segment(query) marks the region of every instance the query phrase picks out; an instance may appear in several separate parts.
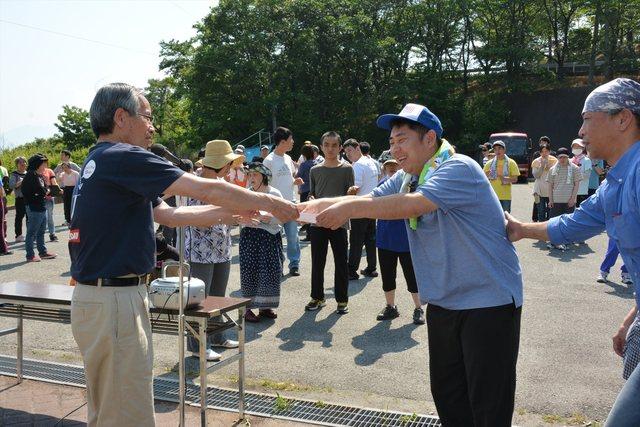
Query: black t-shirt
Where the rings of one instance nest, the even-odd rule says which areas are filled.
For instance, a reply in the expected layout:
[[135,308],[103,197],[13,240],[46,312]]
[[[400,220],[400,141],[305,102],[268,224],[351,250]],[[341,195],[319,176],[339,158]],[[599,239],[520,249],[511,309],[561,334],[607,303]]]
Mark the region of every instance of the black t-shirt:
[[101,278],[109,278],[132,274],[145,274],[153,270],[155,263],[155,235],[153,225],[153,208],[161,202],[157,197],[184,173],[155,154],[130,144],[102,142],[92,148],[83,166],[73,195],[69,242],[69,250],[72,262],[71,275],[80,283]]
[[47,190],[43,176],[32,170],[29,170],[26,174],[21,186],[23,197],[26,205],[33,211],[40,212],[46,212],[45,198]]

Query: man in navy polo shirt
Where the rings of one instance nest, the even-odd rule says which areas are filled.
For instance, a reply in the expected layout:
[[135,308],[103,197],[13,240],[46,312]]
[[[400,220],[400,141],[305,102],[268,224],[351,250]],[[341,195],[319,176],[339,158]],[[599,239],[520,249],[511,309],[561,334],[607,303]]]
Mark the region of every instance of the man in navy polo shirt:
[[403,170],[365,197],[351,196],[307,202],[298,207],[306,212],[317,213],[317,225],[335,229],[348,218],[406,219],[407,234],[421,301],[427,304],[431,389],[439,416],[444,426],[510,426],[513,412],[522,300],[522,281],[520,264],[513,244],[507,238],[502,207],[487,178],[476,161],[466,156],[456,154],[448,142],[441,138],[443,130],[439,119],[423,105],[407,104],[398,115],[389,114],[378,117],[377,126],[390,131],[391,153]]
[[[91,126],[98,139],[85,161],[73,196],[69,246],[72,263],[71,274],[76,281],[71,308],[72,332],[83,357],[87,387],[88,425],[141,426],[154,426],[154,414],[152,381],[153,355],[147,296],[144,277],[153,269],[155,261],[154,221],[174,227],[185,225],[204,226],[234,222],[233,213],[261,210],[269,211],[284,222],[297,218],[297,210],[292,203],[260,193],[254,193],[222,181],[207,180],[185,173],[148,151],[154,132],[150,105],[140,91],[127,84],[115,83],[101,88],[97,93],[90,108]],[[182,195],[201,200],[215,206],[170,207],[159,198],[159,194]]]

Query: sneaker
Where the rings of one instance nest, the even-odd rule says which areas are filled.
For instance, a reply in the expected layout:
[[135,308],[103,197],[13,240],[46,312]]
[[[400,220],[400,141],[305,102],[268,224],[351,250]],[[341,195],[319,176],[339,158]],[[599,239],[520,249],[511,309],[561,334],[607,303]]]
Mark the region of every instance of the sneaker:
[[0,256],[5,256],[14,254],[13,253],[13,251],[8,250],[4,252],[0,252]]
[[[221,359],[221,355],[213,350],[211,349],[207,349],[205,353],[205,357],[207,361],[218,361]],[[200,354],[196,351],[197,352],[192,352],[192,355],[197,358],[199,358]]]
[[318,309],[323,307],[327,304],[326,303],[324,299],[321,300],[317,299],[313,299],[305,306],[305,310],[310,311],[318,310]]
[[566,245],[562,244],[560,244],[555,246],[557,250],[563,251],[567,250],[567,249]]
[[547,243],[546,246],[546,248],[550,250],[554,248],[554,245],[551,243]]
[[15,237],[15,242],[24,242],[25,240],[24,236],[20,235]]
[[360,271],[360,275],[361,274],[366,277],[371,277],[373,278],[378,277],[378,272],[374,270],[364,269]]
[[359,280],[360,277],[357,272],[350,272],[348,278],[350,281],[353,280]]
[[50,234],[50,241],[53,242],[57,242],[58,240],[57,236],[54,234]]
[[57,257],[57,254],[46,252],[48,253],[40,254],[40,258],[45,259],[53,259]]
[[42,259],[38,256],[36,255],[30,258],[27,258],[27,262],[40,262],[41,260]]
[[260,318],[254,314],[252,310],[247,310],[245,314],[245,321],[248,322],[252,323],[256,323],[260,321]]
[[297,267],[292,267],[291,269],[290,267],[289,274],[292,276],[300,276],[299,268]]
[[600,271],[598,278],[595,280],[599,283],[607,283],[608,281],[608,273],[603,271]]
[[394,319],[398,317],[399,317],[399,313],[397,308],[398,307],[394,305],[392,306],[387,304],[382,311],[378,314],[376,318],[378,321]]
[[621,273],[621,279],[622,283],[628,285],[632,285],[633,283],[633,281],[630,274],[628,273]]
[[346,314],[350,311],[349,310],[347,303],[338,303],[337,306],[336,312],[339,314]]
[[238,348],[239,346],[239,342],[234,340],[227,339],[223,343],[213,344],[214,347],[221,347],[229,349]]
[[413,314],[413,323],[416,325],[422,325],[426,323],[424,312],[425,311],[421,308],[415,308]]
[[259,311],[259,315],[260,317],[264,317],[272,319],[276,319],[277,318],[277,314],[274,310],[270,309],[262,309],[260,310]]

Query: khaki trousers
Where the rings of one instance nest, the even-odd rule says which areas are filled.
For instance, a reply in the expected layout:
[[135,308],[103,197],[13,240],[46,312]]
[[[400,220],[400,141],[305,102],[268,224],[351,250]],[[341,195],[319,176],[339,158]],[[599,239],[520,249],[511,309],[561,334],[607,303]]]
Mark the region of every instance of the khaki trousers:
[[153,353],[151,327],[149,318],[147,289],[145,285],[120,287],[100,287],[77,284],[74,290],[71,307],[71,319],[73,335],[83,357],[87,388],[88,426],[154,426],[153,373]]

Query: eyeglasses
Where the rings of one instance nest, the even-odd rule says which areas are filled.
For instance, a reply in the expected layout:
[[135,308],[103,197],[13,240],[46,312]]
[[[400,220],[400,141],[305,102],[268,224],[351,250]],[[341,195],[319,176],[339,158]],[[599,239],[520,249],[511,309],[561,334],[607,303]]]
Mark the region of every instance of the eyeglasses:
[[154,122],[153,116],[151,115],[149,115],[138,112],[137,115],[144,118],[148,123],[153,124]]

